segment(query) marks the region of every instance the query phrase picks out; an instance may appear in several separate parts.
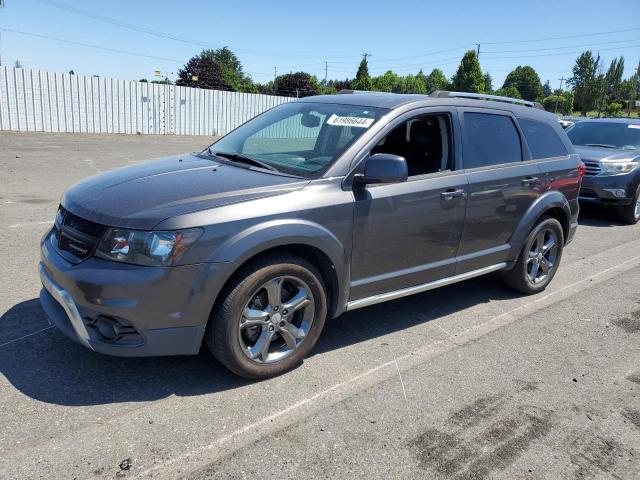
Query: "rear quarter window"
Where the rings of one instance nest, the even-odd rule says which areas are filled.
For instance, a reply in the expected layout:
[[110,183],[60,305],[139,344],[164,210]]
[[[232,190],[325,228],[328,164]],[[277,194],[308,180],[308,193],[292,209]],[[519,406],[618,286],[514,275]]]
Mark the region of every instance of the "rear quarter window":
[[464,112],[463,153],[464,168],[468,169],[487,166],[505,164],[522,160],[522,154],[520,136],[511,117],[503,115],[484,113]]
[[541,159],[568,155],[568,153],[565,146],[557,134],[551,126],[543,122],[523,118],[519,118],[518,121],[530,150],[533,159]]

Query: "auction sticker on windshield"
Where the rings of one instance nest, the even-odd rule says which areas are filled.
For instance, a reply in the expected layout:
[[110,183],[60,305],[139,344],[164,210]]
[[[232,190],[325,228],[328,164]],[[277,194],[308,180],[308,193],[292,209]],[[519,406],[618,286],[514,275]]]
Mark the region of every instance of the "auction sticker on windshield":
[[326,123],[329,125],[340,126],[349,126],[363,128],[367,128],[371,126],[375,119],[371,118],[357,117],[351,117],[339,116],[333,113],[329,118]]

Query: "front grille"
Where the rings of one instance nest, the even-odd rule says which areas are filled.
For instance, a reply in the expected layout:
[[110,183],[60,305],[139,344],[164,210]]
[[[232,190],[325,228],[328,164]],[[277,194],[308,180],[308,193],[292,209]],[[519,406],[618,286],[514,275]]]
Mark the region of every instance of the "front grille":
[[93,252],[97,244],[107,227],[103,225],[84,219],[73,214],[60,205],[54,228],[54,232],[53,241],[60,252],[66,252],[64,256],[70,260],[79,262],[90,256]]
[[586,167],[586,170],[585,175],[588,176],[594,176],[600,174],[602,171],[601,165],[598,162],[586,160],[582,160]]

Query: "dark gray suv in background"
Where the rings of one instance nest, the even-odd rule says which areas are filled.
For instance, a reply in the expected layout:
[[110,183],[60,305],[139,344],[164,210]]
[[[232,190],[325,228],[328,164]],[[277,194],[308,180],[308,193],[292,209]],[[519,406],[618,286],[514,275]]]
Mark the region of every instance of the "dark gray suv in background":
[[42,238],[41,302],[54,323],[70,337],[96,352],[125,356],[196,354],[204,339],[215,356],[231,371],[249,378],[264,378],[282,373],[298,365],[316,343],[327,317],[497,271],[510,287],[529,294],[544,290],[556,273],[565,245],[572,239],[577,225],[579,188],[585,169],[554,115],[542,111],[537,104],[503,98],[441,92],[429,96],[349,92],[337,95],[310,97],[283,104],[247,122],[202,152],[138,164],[87,179],[70,188],[63,196],[52,230]]
[[567,130],[567,134],[574,145],[577,152],[586,166],[586,173],[580,193],[580,201],[610,207],[615,207],[624,222],[635,225],[640,219],[640,120],[630,119],[599,118],[577,122]]

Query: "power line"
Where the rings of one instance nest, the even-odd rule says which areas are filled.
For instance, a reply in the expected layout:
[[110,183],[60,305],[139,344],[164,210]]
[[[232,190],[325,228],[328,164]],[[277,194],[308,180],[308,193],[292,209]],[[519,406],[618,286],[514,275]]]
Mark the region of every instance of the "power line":
[[[485,60],[510,59],[532,58],[537,57],[542,57],[564,55],[570,55],[582,53],[585,50],[579,50],[577,51],[563,52],[555,53],[539,54],[529,55],[507,56],[485,57],[484,61]],[[618,50],[640,47],[640,44],[632,45],[599,49],[599,51]]]
[[[103,22],[111,24],[122,28],[157,37],[180,42],[205,48],[220,48],[224,45],[216,45],[204,41],[191,39],[151,29],[119,20],[115,18],[103,15],[52,0],[34,0],[45,5]],[[309,57],[309,55],[290,55],[279,53],[258,51],[241,49],[235,49],[237,52],[251,54],[294,58]],[[344,55],[334,57],[339,58],[356,57],[356,55]]]
[[604,42],[595,44],[576,44],[559,47],[538,48],[532,49],[513,50],[491,51],[486,51],[483,53],[489,54],[512,53],[533,52],[555,50],[559,50],[563,49],[580,47],[583,48],[591,47],[592,48],[597,47],[601,45],[607,45],[625,43],[635,41],[640,41],[640,38],[632,38],[634,39],[621,40],[608,42]]
[[598,32],[571,35],[552,37],[539,38],[535,39],[523,40],[519,40],[496,42],[482,42],[488,45],[500,45],[505,44],[528,43],[539,42],[553,40],[560,40],[572,38],[589,37],[599,35],[606,35],[614,33],[620,33],[640,30],[640,26],[635,28]]

